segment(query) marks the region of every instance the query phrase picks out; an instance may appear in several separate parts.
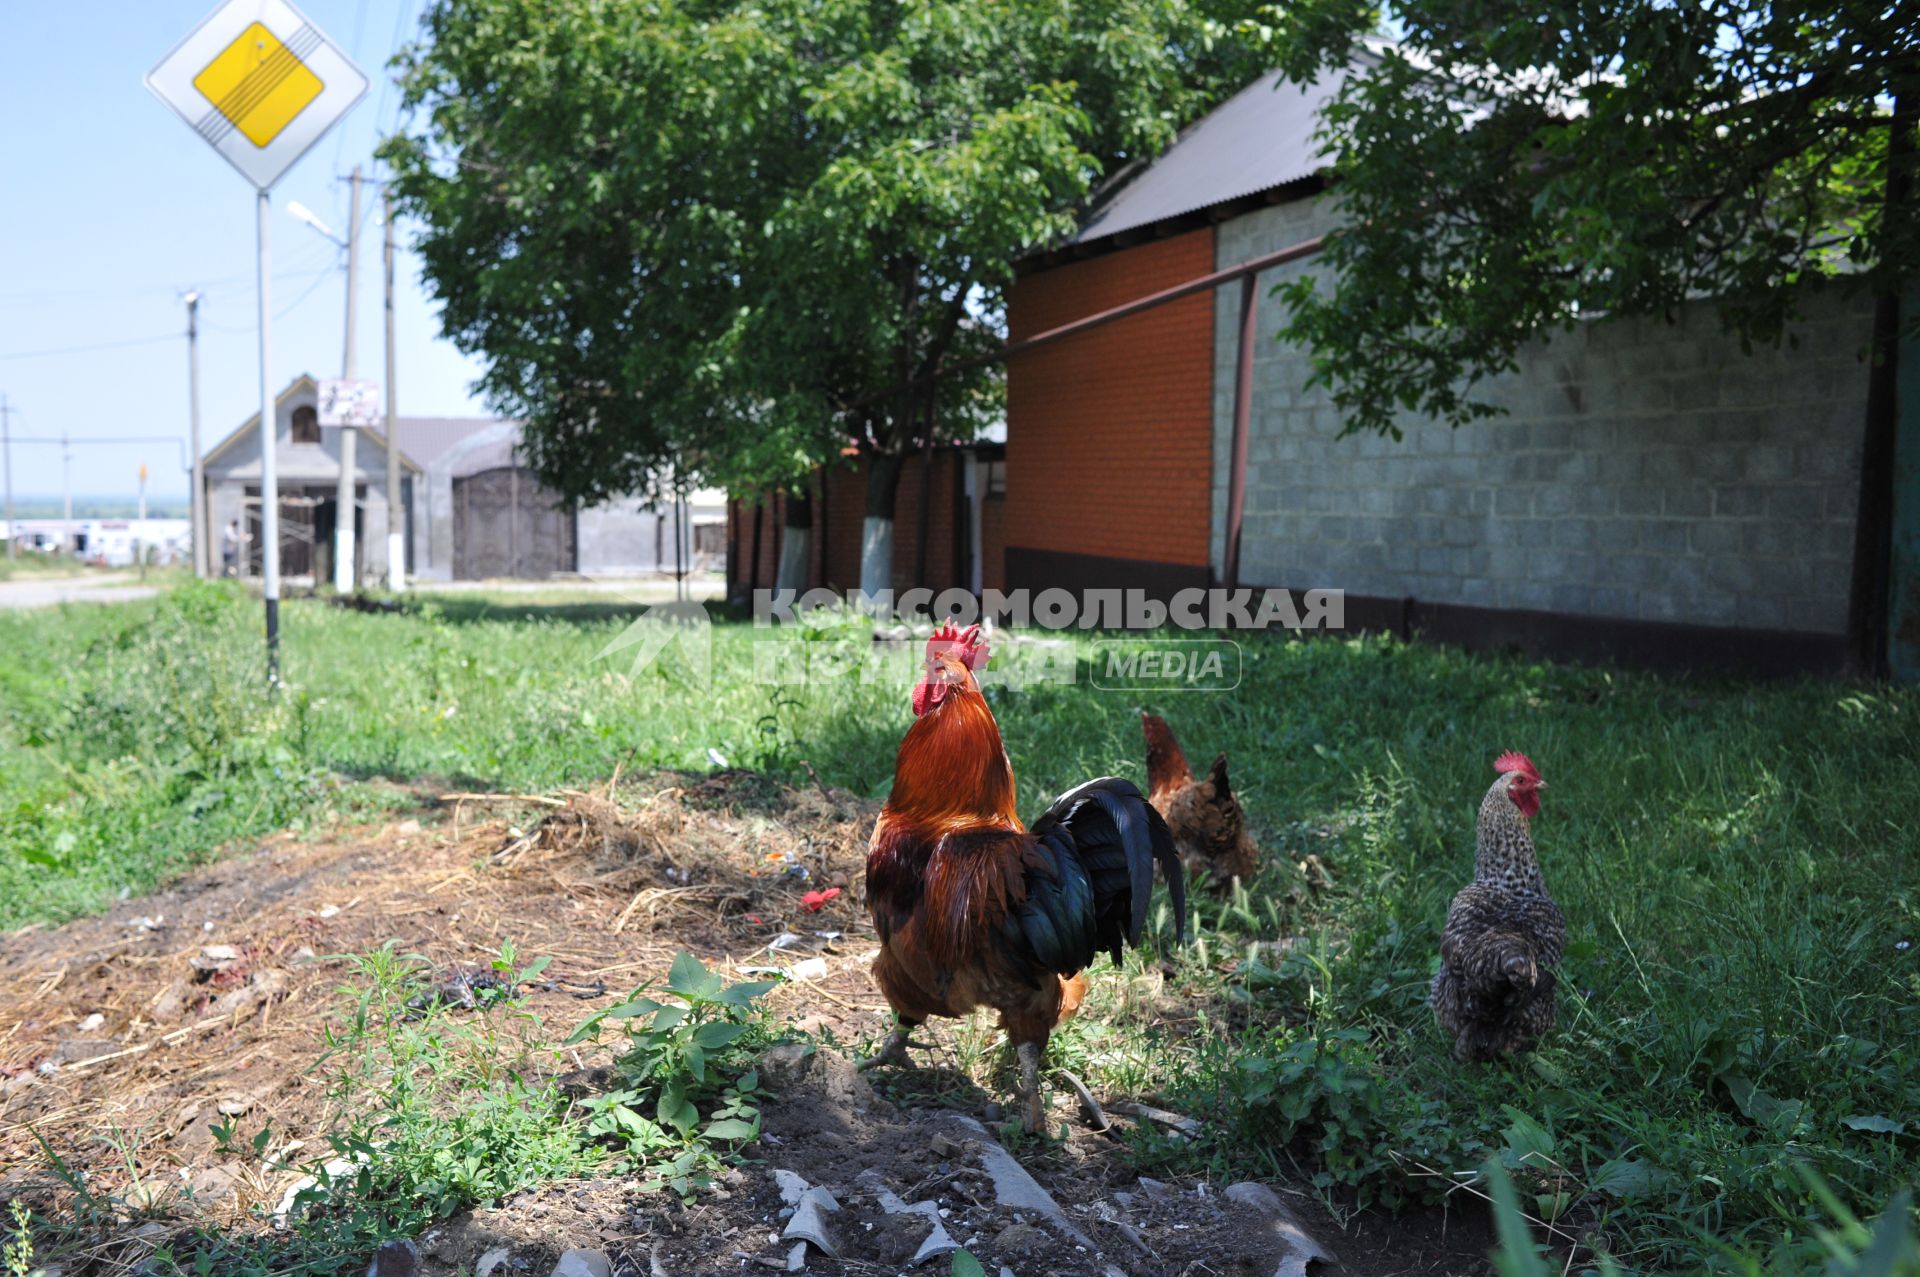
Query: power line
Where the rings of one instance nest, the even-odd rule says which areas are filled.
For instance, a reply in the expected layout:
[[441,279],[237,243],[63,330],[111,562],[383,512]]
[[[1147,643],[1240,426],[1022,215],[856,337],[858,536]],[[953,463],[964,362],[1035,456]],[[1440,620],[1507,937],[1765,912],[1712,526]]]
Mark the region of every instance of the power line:
[[[0,353],[0,361],[60,356],[134,347],[172,341],[184,337],[185,333],[168,333],[144,337],[45,349]],[[285,317],[313,294],[337,268],[330,266],[313,271],[293,273],[285,276],[276,275],[275,279],[295,279],[312,277],[314,282],[290,303],[275,312],[276,319]],[[203,323],[202,327],[235,333],[252,333],[253,327],[228,326]]]
[[[273,319],[284,318],[316,292],[338,268],[328,267],[311,273],[315,280],[293,300],[274,312]],[[253,325],[224,325],[203,321],[200,326],[206,330],[237,334],[251,334],[257,330]],[[304,274],[284,277],[277,276],[274,278],[304,278]]]
[[[359,0],[356,9],[352,40],[348,47],[352,57],[358,64],[362,55],[362,45],[367,8],[367,0]],[[338,170],[346,139],[346,129],[336,129],[336,143],[333,168]]]
[[153,336],[109,342],[18,352],[0,353],[0,360],[14,360],[58,356],[148,345],[177,340],[185,336],[177,332]]
[[[108,297],[131,297],[149,293],[174,295],[187,290],[188,285],[173,282],[133,285],[105,285],[94,287],[0,292],[0,301],[53,301]],[[208,279],[202,277],[192,285],[205,295],[225,285],[251,282],[255,278],[250,272]],[[275,280],[305,278],[314,272],[304,269],[275,272]],[[293,264],[302,267],[324,255],[310,250],[297,256],[306,259]],[[316,268],[322,272],[336,269],[333,265]]]
[[186,439],[177,435],[101,436],[86,437],[64,434],[60,436],[13,436],[11,442],[19,444],[57,445],[69,450],[74,445],[134,446],[157,442],[174,442],[179,449],[182,472],[190,472]]
[[[394,26],[388,45],[390,58],[399,52],[402,29],[411,15],[417,28],[418,22],[419,3],[396,4]],[[389,98],[394,86],[394,75],[390,73],[382,76],[381,92],[377,102],[375,118],[376,137],[387,133],[387,109]]]

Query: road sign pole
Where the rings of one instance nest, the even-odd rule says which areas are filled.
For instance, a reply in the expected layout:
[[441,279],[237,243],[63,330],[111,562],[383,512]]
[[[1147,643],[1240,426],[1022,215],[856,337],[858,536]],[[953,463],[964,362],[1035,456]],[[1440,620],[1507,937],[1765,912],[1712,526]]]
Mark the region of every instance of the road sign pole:
[[275,462],[277,422],[271,371],[270,236],[271,187],[366,93],[368,81],[351,60],[287,0],[225,0],[148,72],[145,84],[187,124],[249,181],[257,193],[262,568],[270,687],[279,684],[279,500]]
[[280,595],[278,505],[276,462],[277,423],[271,376],[270,246],[269,229],[271,203],[268,189],[261,188],[257,196],[259,377],[260,395],[261,517],[263,580],[269,685],[276,688],[280,681],[279,654],[279,607]]

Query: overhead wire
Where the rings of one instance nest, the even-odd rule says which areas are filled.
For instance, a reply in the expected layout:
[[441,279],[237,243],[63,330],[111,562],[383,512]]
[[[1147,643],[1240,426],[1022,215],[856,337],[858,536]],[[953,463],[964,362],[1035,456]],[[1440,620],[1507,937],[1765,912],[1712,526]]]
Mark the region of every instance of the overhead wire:
[[154,336],[26,351],[0,353],[0,360],[8,361],[33,358],[49,357],[133,347],[177,340],[185,336],[183,330]]
[[[272,317],[276,321],[290,314],[311,297],[327,282],[327,278],[335,273],[337,268],[330,266],[314,272],[313,282],[291,301],[275,310]],[[254,324],[228,325],[202,321],[200,326],[204,330],[238,334],[249,334],[257,331]]]
[[[361,62],[361,53],[367,9],[367,0],[358,0],[353,29],[353,36],[349,48],[350,56],[357,65]],[[346,128],[337,128],[335,152],[332,166],[336,172],[339,168],[346,140]]]
[[[413,2],[396,4],[394,26],[388,43],[389,59],[400,52],[401,33],[410,15],[417,27],[421,0]],[[377,100],[375,122],[376,136],[384,135],[388,127],[387,108],[393,88],[394,78],[390,73],[381,76],[381,92]]]
[[[46,301],[106,297],[136,297],[147,294],[164,294],[175,296],[191,289],[205,294],[229,284],[253,283],[255,272],[248,271],[185,283],[178,281],[125,285],[103,285],[87,287],[0,292],[0,301]],[[305,278],[329,250],[324,240],[316,245],[296,250],[287,270],[275,272],[274,279]]]

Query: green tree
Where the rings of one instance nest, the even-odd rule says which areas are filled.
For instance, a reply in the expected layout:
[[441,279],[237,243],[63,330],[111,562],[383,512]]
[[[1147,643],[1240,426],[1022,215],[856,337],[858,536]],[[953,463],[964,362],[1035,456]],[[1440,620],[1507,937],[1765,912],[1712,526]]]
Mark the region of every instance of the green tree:
[[1293,285],[1288,336],[1313,348],[1318,376],[1354,428],[1393,432],[1396,413],[1412,409],[1458,424],[1490,413],[1480,383],[1513,366],[1523,343],[1587,316],[1671,315],[1689,298],[1710,297],[1745,344],[1780,342],[1809,292],[1826,286],[1865,289],[1876,297],[1873,391],[1866,430],[1853,626],[1869,666],[1883,637],[1898,296],[1920,260],[1920,223],[1904,213],[1920,93],[1920,9],[1863,0],[1777,6],[1766,0],[1575,0],[1520,6],[1468,0],[1415,0],[1392,8],[1402,42],[1364,58],[1359,42],[1379,27],[1378,7],[1353,0],[1300,0],[1278,18],[1280,61],[1295,79],[1361,61],[1324,115],[1323,140],[1339,171],[1338,195],[1351,219],[1329,242],[1325,280]]
[[584,501],[696,477],[740,490],[800,486],[810,468],[855,446],[871,458],[861,587],[887,587],[895,493],[904,459],[931,437],[968,437],[1000,408],[998,373],[983,368],[940,380],[937,406],[927,393],[937,370],[1000,343],[1005,294],[1020,255],[1069,231],[1097,180],[1165,146],[1181,126],[1264,69],[1253,0],[582,0],[436,0],[401,68],[410,124],[384,146],[404,208],[424,221],[419,246],[450,337],[485,361],[482,389],[498,408],[526,419],[533,463],[561,491]]

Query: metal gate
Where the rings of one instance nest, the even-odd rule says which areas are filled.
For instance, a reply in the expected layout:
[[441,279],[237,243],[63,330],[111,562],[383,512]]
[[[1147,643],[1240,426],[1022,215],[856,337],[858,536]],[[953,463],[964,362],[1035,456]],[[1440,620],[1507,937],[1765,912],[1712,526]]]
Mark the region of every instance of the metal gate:
[[456,579],[539,578],[577,570],[577,527],[572,508],[538,485],[533,475],[517,467],[502,467],[455,479],[452,488],[454,514],[453,575]]
[[[280,536],[280,573],[286,578],[311,578],[315,577],[316,529],[319,507],[331,495],[317,495],[313,489],[280,489],[278,496],[278,524]],[[244,489],[246,575],[257,578],[263,575],[263,545],[260,489],[249,484]]]

